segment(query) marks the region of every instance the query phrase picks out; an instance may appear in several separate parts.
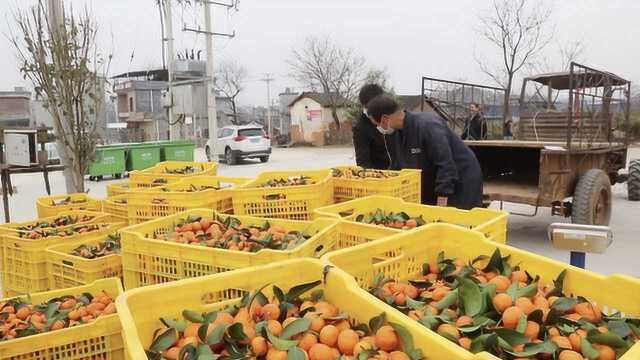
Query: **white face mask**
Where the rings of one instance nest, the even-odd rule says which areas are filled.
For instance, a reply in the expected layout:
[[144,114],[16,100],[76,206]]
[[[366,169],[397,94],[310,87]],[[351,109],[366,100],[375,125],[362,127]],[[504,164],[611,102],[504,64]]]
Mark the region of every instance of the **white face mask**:
[[391,128],[387,129],[385,129],[378,125],[377,127],[376,127],[379,132],[384,135],[390,135],[394,133],[395,129]]
[[368,117],[368,113],[366,108],[363,108],[362,111],[364,115]]

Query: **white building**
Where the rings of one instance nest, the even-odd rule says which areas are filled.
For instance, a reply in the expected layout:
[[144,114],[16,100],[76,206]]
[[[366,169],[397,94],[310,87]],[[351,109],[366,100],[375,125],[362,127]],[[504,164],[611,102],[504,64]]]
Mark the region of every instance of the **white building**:
[[321,93],[309,92],[303,92],[289,104],[291,123],[290,129],[291,139],[293,143],[307,143],[319,146],[334,142],[333,140],[350,138],[351,130],[351,121],[347,120],[346,107],[349,101],[341,98],[338,102],[340,107],[337,110],[338,119],[340,123],[340,130],[336,129],[331,109],[329,96]]

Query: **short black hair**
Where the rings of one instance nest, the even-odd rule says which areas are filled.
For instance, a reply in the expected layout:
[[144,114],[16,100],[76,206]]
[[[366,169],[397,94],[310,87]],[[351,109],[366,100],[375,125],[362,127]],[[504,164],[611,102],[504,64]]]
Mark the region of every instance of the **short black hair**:
[[394,113],[398,111],[400,107],[399,103],[391,97],[387,95],[379,95],[370,101],[367,105],[367,112],[369,116],[376,122],[380,122],[383,115],[389,115]]
[[374,98],[384,93],[383,89],[380,85],[371,83],[372,84],[367,84],[362,87],[359,93],[359,98],[360,104],[365,108],[369,102]]

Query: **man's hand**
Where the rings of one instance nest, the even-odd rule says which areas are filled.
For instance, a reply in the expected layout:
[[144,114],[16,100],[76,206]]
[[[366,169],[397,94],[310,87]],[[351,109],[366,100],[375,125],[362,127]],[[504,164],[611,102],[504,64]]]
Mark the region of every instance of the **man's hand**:
[[448,203],[448,198],[446,197],[442,197],[438,196],[437,199],[437,206],[444,207],[446,207]]

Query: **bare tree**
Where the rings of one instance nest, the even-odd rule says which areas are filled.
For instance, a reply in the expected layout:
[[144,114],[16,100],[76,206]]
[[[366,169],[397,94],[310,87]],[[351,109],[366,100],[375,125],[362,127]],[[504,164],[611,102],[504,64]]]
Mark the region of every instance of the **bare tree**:
[[80,15],[75,15],[70,7],[62,23],[50,23],[43,0],[39,0],[37,4],[24,11],[16,13],[16,21],[19,33],[10,39],[16,50],[20,65],[20,70],[24,77],[32,82],[36,95],[44,99],[45,105],[52,116],[58,151],[65,170],[67,192],[84,192],[84,176],[94,158],[95,148],[97,140],[97,125],[98,115],[103,105],[106,74],[111,57],[104,59],[98,52],[96,44],[97,27],[86,8]]
[[352,49],[342,47],[335,43],[327,36],[321,37],[310,37],[306,39],[304,47],[300,50],[293,49],[290,61],[291,76],[302,84],[308,85],[312,88],[318,87],[328,99],[333,119],[337,129],[341,128],[337,112],[338,108],[344,105],[346,101],[353,101],[362,81],[365,64],[365,58],[356,55]]
[[[557,52],[557,56],[552,56],[552,54],[543,57],[537,61],[531,63],[527,66],[529,74],[533,75],[558,71],[569,71],[572,62],[577,62],[581,61],[583,56],[585,47],[582,41],[578,40],[558,45]],[[552,91],[552,95],[549,106],[551,107],[556,104],[560,94],[560,91]],[[548,96],[542,94],[542,85],[535,83],[535,93],[542,98],[546,98]]]
[[238,115],[236,97],[244,90],[244,86],[248,74],[246,68],[242,65],[236,62],[230,61],[222,62],[216,71],[215,82],[215,89],[229,99],[233,114],[233,123],[236,124],[238,123],[237,113]]
[[499,50],[502,62],[500,66],[492,67],[483,60],[476,58],[481,70],[501,86],[505,88],[504,107],[505,120],[510,117],[509,100],[515,76],[521,69],[534,60],[540,51],[550,42],[553,31],[549,31],[551,10],[543,2],[536,0],[494,0],[492,11],[489,15],[480,17],[480,25],[479,32],[488,42]]

